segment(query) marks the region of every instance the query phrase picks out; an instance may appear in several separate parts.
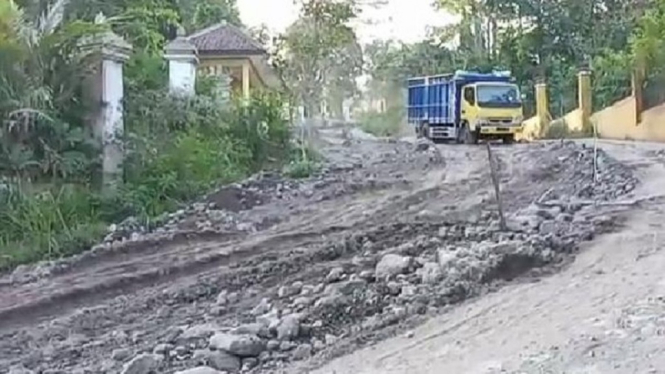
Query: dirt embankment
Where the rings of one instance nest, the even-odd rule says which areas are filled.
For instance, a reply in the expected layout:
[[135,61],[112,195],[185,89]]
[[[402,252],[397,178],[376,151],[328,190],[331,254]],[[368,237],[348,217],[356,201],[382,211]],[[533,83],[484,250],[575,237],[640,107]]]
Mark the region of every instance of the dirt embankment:
[[632,191],[638,183],[630,171],[601,152],[597,183],[593,181],[593,151],[569,142],[495,148],[510,231],[500,231],[484,147],[450,146],[423,149],[407,143],[341,139],[333,132],[320,134],[326,141],[322,149],[328,160],[327,171],[310,180],[295,182],[271,174],[219,191],[201,203],[170,216],[153,232],[126,224],[117,226],[107,242],[85,256],[53,265],[22,269],[4,280],[0,305],[0,367],[51,373],[168,373],[265,372],[305,371],[339,355],[394,334],[446,310],[448,306],[492,290],[519,277],[536,276],[566,262],[577,251],[579,244],[615,227],[613,215],[601,215],[592,202],[609,202]]

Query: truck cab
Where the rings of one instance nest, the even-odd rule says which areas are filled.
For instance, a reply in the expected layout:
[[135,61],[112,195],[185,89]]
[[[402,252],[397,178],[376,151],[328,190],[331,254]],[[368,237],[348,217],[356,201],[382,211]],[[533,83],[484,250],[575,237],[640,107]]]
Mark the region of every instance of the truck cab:
[[476,143],[480,139],[500,139],[507,143],[512,143],[518,133],[522,131],[523,116],[522,97],[518,87],[507,72],[484,74],[465,72],[457,72],[453,74],[409,79],[408,96],[408,118],[410,123],[414,125],[417,134],[435,140],[453,140],[470,144]]
[[[478,138],[496,138],[501,139],[505,142],[512,142],[516,133],[522,130],[523,114],[521,97],[518,86],[512,83],[498,82],[481,82],[462,86],[462,99],[460,115],[461,125],[461,130],[465,136],[469,135],[470,139],[464,139],[468,142],[476,142]],[[468,126],[468,134],[464,128],[464,125]]]

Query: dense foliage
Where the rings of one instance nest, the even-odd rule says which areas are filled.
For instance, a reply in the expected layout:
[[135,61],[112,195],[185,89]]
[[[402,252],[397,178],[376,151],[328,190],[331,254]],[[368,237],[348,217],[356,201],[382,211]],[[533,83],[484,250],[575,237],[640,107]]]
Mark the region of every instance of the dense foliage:
[[[166,92],[167,73],[162,54],[163,47],[180,25],[190,29],[198,29],[223,20],[238,24],[239,16],[234,0],[172,1],[168,0],[62,1],[18,1],[0,2],[0,183],[0,271],[21,263],[70,255],[85,249],[104,235],[109,224],[131,216],[150,221],[221,184],[236,180],[266,166],[278,166],[298,152],[291,151],[290,129],[283,115],[283,101],[280,93],[255,94],[249,102],[223,102],[211,89],[190,98],[172,96]],[[135,49],[125,67],[125,138],[124,182],[115,195],[102,194],[100,187],[100,145],[92,139],[89,122],[89,98],[86,87],[97,66],[97,59],[85,49],[86,42],[111,30],[123,36]],[[102,11],[105,19],[96,16]]]

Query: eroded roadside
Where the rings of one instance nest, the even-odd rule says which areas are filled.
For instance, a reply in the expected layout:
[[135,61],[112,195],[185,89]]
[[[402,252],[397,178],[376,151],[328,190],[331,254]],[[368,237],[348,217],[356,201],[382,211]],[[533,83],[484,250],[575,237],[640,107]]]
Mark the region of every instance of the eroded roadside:
[[91,373],[170,373],[206,365],[219,371],[276,372],[309,369],[339,355],[384,338],[442,312],[448,306],[486,292],[526,274],[534,277],[574,256],[580,243],[615,227],[614,217],[586,204],[590,201],[610,201],[631,193],[638,184],[631,171],[602,153],[599,183],[591,184],[593,152],[571,142],[496,147],[511,232],[499,231],[484,147],[440,146],[440,158],[429,150],[417,151],[413,144],[367,140],[341,141],[333,132],[324,150],[331,162],[325,175],[299,184],[269,176],[218,194],[202,204],[168,218],[167,227],[148,236],[136,234],[131,242],[102,245],[85,257],[37,272],[28,268],[3,285],[0,312],[4,314],[0,344],[0,368],[18,365],[36,372]]
[[[665,285],[662,275],[665,258],[662,249],[665,245],[662,235],[665,206],[662,189],[665,178],[665,153],[661,144],[602,141],[600,147],[631,170],[642,181],[631,195],[597,209],[622,216],[622,227],[585,244],[573,263],[562,271],[534,282],[517,283],[452,309],[447,313],[432,319],[405,335],[386,340],[370,348],[357,350],[312,372],[318,374],[354,372],[359,374],[390,373],[477,373],[481,374],[592,373],[662,373],[665,366],[662,338],[665,327]],[[591,146],[591,141],[581,142]]]

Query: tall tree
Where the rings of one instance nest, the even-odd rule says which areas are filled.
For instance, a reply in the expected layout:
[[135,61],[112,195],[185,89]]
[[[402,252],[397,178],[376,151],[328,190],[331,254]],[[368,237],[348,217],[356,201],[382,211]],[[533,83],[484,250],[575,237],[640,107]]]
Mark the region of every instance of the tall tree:
[[288,28],[285,34],[280,38],[277,57],[277,64],[282,77],[298,100],[304,104],[307,114],[313,116],[320,114],[320,106],[324,97],[325,87],[329,83],[339,55],[345,51],[354,51],[349,46],[355,43],[355,32],[349,24],[357,15],[358,11],[356,4],[353,0],[301,0],[300,5],[302,9],[298,20]]

